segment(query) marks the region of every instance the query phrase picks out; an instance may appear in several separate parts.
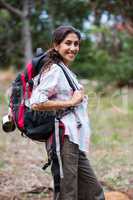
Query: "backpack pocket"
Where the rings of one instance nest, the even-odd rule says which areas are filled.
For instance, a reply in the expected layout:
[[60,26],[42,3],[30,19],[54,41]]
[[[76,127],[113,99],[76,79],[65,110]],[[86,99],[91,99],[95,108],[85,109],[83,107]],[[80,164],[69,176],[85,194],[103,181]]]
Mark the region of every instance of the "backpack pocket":
[[47,140],[54,131],[55,117],[55,116],[54,112],[40,111],[34,111],[30,109],[28,109],[25,113],[24,117],[25,131],[25,135],[30,138],[30,139],[39,141],[43,141]]

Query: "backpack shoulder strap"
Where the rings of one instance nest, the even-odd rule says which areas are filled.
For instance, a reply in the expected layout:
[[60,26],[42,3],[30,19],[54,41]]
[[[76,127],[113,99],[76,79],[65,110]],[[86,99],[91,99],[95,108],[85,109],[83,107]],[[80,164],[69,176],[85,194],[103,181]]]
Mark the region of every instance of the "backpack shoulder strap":
[[61,68],[64,73],[65,76],[70,86],[73,90],[74,91],[78,89],[76,85],[77,84],[74,84],[69,76],[68,72],[67,72],[61,64],[58,64]]

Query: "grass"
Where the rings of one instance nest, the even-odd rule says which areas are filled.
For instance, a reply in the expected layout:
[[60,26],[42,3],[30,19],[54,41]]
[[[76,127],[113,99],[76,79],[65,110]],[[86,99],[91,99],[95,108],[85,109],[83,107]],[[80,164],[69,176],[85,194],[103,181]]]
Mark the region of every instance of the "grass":
[[[94,95],[90,97],[90,104],[88,109],[90,118],[92,131],[91,140],[91,145],[90,156],[91,162],[94,167],[99,178],[107,182],[115,188],[131,187],[130,181],[131,177],[133,162],[132,156],[133,148],[133,127],[132,123],[133,119],[133,90],[124,89],[126,92],[126,99],[123,93],[121,95],[121,91],[117,90],[105,96],[99,97],[97,95],[97,99],[99,99],[99,103],[93,102],[93,100],[96,100],[96,96],[94,99]],[[113,101],[111,100],[113,96]]]
[[4,168],[6,163],[5,162],[4,160],[0,160],[0,169],[3,169]]
[[[89,103],[88,110],[91,123],[92,134],[91,137],[90,154],[88,156],[99,179],[107,183],[112,186],[116,189],[125,188],[129,188],[133,186],[130,183],[132,178],[133,170],[133,158],[132,154],[133,150],[133,127],[132,123],[133,119],[133,90],[126,90],[126,98],[119,95],[121,91],[117,90],[103,96],[94,92],[94,88],[89,84],[86,91],[88,91]],[[14,174],[15,170],[15,176],[21,178],[20,183],[25,182],[25,178],[28,181],[32,180],[32,173],[38,177],[40,177],[35,181],[39,180],[39,184],[42,182],[44,185],[50,175],[50,168],[45,173],[40,171],[40,167],[45,159],[44,156],[44,146],[34,144],[24,139],[16,134],[11,133],[10,136],[3,133],[0,136],[0,149],[1,157],[0,168],[0,172],[7,171],[10,169],[11,174]],[[4,95],[4,90],[0,92],[0,110],[1,116],[7,112],[7,102]],[[40,197],[44,198],[48,195],[44,192],[40,193]],[[11,167],[6,169],[7,165],[7,161],[8,159]],[[24,176],[20,176],[21,172]],[[47,176],[44,178],[43,176]]]

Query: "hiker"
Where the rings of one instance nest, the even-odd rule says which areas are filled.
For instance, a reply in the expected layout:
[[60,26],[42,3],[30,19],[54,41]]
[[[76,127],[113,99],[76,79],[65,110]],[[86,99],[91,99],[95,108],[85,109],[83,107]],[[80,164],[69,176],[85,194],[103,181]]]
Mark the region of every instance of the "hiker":
[[[94,173],[86,156],[89,149],[90,135],[90,129],[88,116],[87,111],[87,98],[84,94],[84,88],[78,81],[75,74],[71,71],[70,66],[71,62],[75,59],[80,47],[81,36],[79,31],[73,27],[69,26],[60,26],[53,32],[53,41],[52,46],[47,52],[47,60],[41,70],[40,82],[37,86],[38,75],[34,79],[34,87],[30,101],[31,109],[39,111],[56,111],[60,110],[64,111],[70,108],[74,108],[74,110],[62,116],[60,120],[64,127],[64,137],[62,141],[61,156],[61,162],[58,164],[62,165],[62,174],[60,173],[60,191],[54,191],[54,200],[105,200],[103,190]],[[59,65],[61,65],[69,76],[72,82],[76,89],[73,91],[64,74],[62,70]],[[52,170],[52,174],[54,178],[56,171]]]

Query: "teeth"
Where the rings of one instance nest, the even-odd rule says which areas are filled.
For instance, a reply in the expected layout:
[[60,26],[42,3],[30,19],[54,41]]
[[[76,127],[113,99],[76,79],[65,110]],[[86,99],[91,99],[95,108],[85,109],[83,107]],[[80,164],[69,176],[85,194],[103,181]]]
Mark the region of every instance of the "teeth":
[[69,55],[74,55],[76,54],[69,53]]

